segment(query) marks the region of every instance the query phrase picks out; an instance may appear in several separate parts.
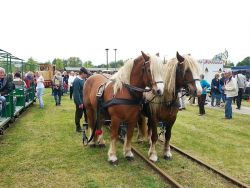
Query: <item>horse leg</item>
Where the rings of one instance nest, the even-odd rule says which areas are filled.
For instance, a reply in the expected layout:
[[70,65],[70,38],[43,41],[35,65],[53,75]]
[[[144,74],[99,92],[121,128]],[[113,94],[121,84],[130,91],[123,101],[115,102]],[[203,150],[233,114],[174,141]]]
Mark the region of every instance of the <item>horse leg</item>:
[[[95,124],[95,114],[93,109],[89,109],[85,110],[87,111],[88,127],[90,128],[89,131],[90,135],[92,134]],[[89,144],[90,147],[94,147],[96,146],[95,139],[94,137],[93,139]]]
[[128,123],[127,132],[126,136],[125,137],[124,147],[123,149],[125,158],[128,160],[130,160],[134,159],[134,155],[131,150],[131,142],[133,135],[134,128],[136,125],[136,123]]
[[[105,147],[106,146],[105,141],[103,137],[103,131],[98,137],[98,143],[99,147]],[[104,120],[103,118],[100,122],[100,128],[102,131],[102,128],[104,124]]]
[[116,149],[116,145],[118,137],[118,131],[120,124],[120,120],[117,118],[111,117],[111,140],[109,149],[108,154],[108,161],[112,164],[116,164],[117,162]]
[[137,141],[139,143],[143,143],[145,138],[147,138],[147,130],[146,117],[142,115],[140,115],[138,122],[138,126]]
[[157,140],[158,140],[157,127],[157,120],[152,118],[149,118],[148,120],[148,124],[149,128],[151,131],[150,147],[150,148],[148,152],[149,158],[151,161],[156,162],[158,159],[157,153],[155,148]]
[[171,132],[173,124],[172,123],[168,123],[166,126],[165,138],[164,153],[164,159],[169,160],[172,158],[171,150],[170,145]]

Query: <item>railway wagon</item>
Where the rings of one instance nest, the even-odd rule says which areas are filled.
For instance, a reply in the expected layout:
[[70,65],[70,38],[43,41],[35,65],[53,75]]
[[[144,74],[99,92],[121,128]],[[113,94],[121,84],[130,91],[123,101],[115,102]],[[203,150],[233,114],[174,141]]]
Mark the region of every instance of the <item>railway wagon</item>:
[[23,79],[24,77],[24,68],[27,72],[32,70],[33,71],[37,69],[35,64],[29,64],[27,63],[23,60],[14,56],[10,53],[0,49],[0,67],[4,68],[5,70],[6,77],[11,85],[9,92],[4,94],[4,96],[6,100],[5,105],[0,104],[0,134],[3,134],[4,129],[12,122],[16,120],[14,119],[17,117],[36,100],[35,92],[35,86],[34,79],[32,79],[32,72],[29,78],[29,87],[25,87],[25,85],[24,81],[13,81],[13,73],[16,72],[20,72]]

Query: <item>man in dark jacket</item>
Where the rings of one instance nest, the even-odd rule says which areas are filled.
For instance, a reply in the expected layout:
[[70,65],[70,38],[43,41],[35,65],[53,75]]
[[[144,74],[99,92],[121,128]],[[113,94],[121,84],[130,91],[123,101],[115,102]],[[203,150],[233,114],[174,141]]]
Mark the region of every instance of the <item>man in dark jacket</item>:
[[73,83],[73,94],[74,102],[76,106],[75,119],[76,131],[81,133],[82,129],[80,125],[80,120],[82,117],[84,111],[84,115],[85,121],[87,121],[86,110],[83,105],[83,87],[87,77],[90,73],[86,68],[82,67],[80,70],[79,74],[75,79]]
[[10,78],[8,79],[5,73],[5,69],[1,67],[0,68],[0,108],[1,110],[5,108],[6,104],[6,100],[5,95],[9,94],[13,88],[14,86],[11,81]]
[[215,77],[216,78],[212,79],[211,86],[211,98],[212,98],[211,102],[211,106],[215,106],[214,103],[214,99],[216,99],[216,106],[220,106],[220,85],[219,74],[217,73],[216,72]]

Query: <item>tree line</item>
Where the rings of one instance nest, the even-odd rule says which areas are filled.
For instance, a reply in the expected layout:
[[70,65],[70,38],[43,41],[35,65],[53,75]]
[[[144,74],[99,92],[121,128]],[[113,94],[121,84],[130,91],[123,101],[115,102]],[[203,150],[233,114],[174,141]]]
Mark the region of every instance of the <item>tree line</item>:
[[[78,57],[71,57],[67,59],[65,59],[55,58],[52,62],[50,61],[44,62],[40,62],[40,63],[51,64],[55,65],[57,70],[64,70],[65,67],[81,67],[83,66],[87,68],[106,68],[107,66],[106,64],[96,65],[94,65],[92,61],[89,60],[84,62]],[[118,60],[115,64],[114,60],[113,62],[109,62],[109,68],[119,68],[124,65],[124,61],[122,60]],[[29,64],[39,64],[39,62],[35,61],[32,57],[30,57],[27,62]]]
[[[79,67],[83,66],[87,68],[106,68],[107,66],[106,64],[96,65],[94,65],[92,61],[89,60],[84,62],[78,57],[71,57],[67,59],[65,59],[55,58],[52,62],[48,61],[42,63],[46,63],[55,65],[57,70],[64,70],[65,67]],[[113,61],[109,63],[109,68],[119,68],[123,66],[124,65],[124,61],[122,60],[118,60],[116,63]],[[238,62],[236,66],[250,66],[250,56],[247,57],[242,60],[243,61]],[[28,59],[27,63],[36,65],[39,62],[35,61],[32,57]],[[235,65],[231,62],[229,66],[232,67]]]

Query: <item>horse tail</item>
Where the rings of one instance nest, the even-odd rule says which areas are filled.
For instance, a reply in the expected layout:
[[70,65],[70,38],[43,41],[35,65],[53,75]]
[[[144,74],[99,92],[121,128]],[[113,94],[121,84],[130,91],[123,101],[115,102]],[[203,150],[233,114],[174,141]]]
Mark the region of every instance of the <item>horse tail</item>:
[[96,133],[96,135],[100,135],[102,132],[100,129],[100,113],[101,113],[100,111],[102,98],[101,96],[97,96],[97,105],[96,116],[96,120],[94,128],[89,139],[87,143],[91,142],[93,139],[95,135]]

